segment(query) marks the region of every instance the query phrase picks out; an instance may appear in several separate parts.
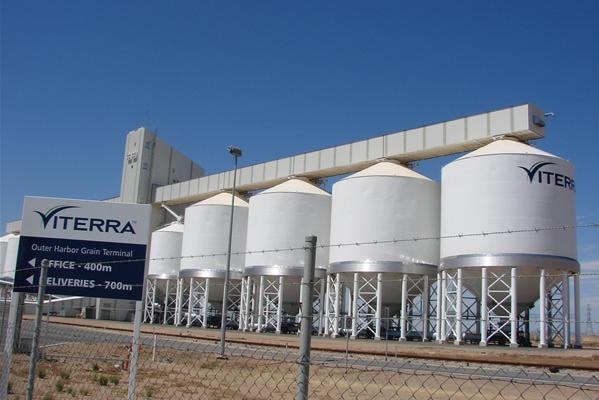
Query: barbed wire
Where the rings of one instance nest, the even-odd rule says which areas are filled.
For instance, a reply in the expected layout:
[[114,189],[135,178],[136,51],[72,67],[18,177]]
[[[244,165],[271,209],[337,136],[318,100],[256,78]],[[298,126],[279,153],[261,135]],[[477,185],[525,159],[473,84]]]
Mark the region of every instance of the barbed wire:
[[[374,240],[359,242],[352,242],[328,244],[316,244],[317,249],[337,248],[353,246],[390,244],[436,240],[462,238],[481,237],[512,234],[550,231],[579,229],[590,228],[599,228],[599,223],[594,222],[584,224],[555,226],[549,227],[538,227],[522,229],[511,229],[496,231],[473,233],[464,233],[426,237],[415,237]],[[253,250],[237,251],[231,252],[231,256],[301,251],[305,251],[306,247],[303,245],[295,247]],[[156,257],[146,259],[150,261],[161,261],[182,260],[189,259],[223,257],[228,256],[229,252],[221,252],[217,253],[212,253],[192,255],[186,255],[167,257]],[[137,262],[145,262],[146,257],[133,259],[121,260],[100,261],[103,264],[117,264]],[[395,256],[404,259],[414,263],[422,263],[434,265],[434,262],[428,262],[401,254]],[[20,271],[36,270],[40,267],[26,267],[17,269]],[[84,266],[95,261],[88,261],[90,262],[73,263],[73,266]],[[9,273],[14,271],[4,271]]]

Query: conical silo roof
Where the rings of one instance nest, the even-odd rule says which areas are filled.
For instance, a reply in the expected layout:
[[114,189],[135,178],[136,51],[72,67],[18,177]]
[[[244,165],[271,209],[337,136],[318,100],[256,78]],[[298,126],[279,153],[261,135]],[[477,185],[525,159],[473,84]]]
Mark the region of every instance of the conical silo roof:
[[291,179],[287,181],[268,189],[267,189],[259,194],[276,193],[306,193],[330,196],[330,194],[314,185],[300,179]]
[[500,139],[471,152],[457,159],[456,161],[473,157],[497,154],[525,154],[546,156],[559,158],[559,157],[524,143],[510,139]]
[[383,161],[385,162],[380,162],[356,173],[347,177],[349,178],[367,176],[390,176],[405,177],[429,180],[432,180],[425,176],[420,174],[415,171],[395,162]]

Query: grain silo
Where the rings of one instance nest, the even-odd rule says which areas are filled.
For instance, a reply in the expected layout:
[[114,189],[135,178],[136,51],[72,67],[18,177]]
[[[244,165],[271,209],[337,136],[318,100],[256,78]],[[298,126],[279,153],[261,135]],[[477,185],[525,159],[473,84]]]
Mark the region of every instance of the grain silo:
[[[280,334],[284,319],[293,318],[298,314],[300,302],[305,300],[300,298],[300,286],[303,275],[305,262],[304,245],[306,236],[313,235],[317,237],[317,246],[328,241],[330,226],[331,197],[329,193],[305,181],[298,179],[292,179],[264,191],[251,198],[248,223],[247,250],[242,291],[243,304],[240,329],[255,329],[259,332],[272,330]],[[314,326],[320,329],[322,321],[325,276],[329,253],[327,247],[317,248],[316,254],[315,287],[315,297],[312,302],[315,311]]]
[[[440,340],[454,340],[458,345],[469,332],[463,332],[463,294],[465,288],[475,294],[480,303],[480,323],[473,334],[479,335],[481,344],[489,342],[508,342],[514,347],[523,342],[529,329],[528,310],[540,299],[540,346],[546,346],[559,337],[566,347],[570,344],[569,321],[569,277],[580,269],[576,256],[576,231],[570,228],[576,224],[574,166],[568,161],[520,142],[503,138],[474,151],[446,165],[442,170],[441,255],[440,269],[442,273]],[[578,298],[578,275],[574,275],[575,299]]]
[[2,274],[1,279],[6,281],[13,282],[15,276],[16,266],[19,244],[20,235],[9,234],[4,237],[8,236],[6,244],[6,251],[4,259],[4,264],[2,270]]
[[[407,335],[426,341],[429,333],[428,315],[429,311],[429,285],[436,276],[439,257],[439,228],[440,194],[439,184],[397,163],[385,161],[374,165],[339,181],[333,185],[332,200],[330,263],[327,284],[327,308],[328,334],[335,336],[339,334],[341,293],[340,285],[349,286],[351,322],[351,334],[353,338],[361,334],[381,338],[381,328],[398,323],[401,340],[406,340]],[[384,319],[387,315],[400,317],[392,320]]]
[[[4,271],[7,270],[6,263],[8,247],[9,240],[12,238],[16,238],[17,236],[11,233],[9,233],[0,237],[0,280],[4,281],[8,281],[9,279],[5,279]],[[11,286],[10,284],[0,283],[0,298],[4,298],[6,297]],[[7,278],[9,274],[7,273]]]
[[161,228],[152,233],[150,249],[150,257],[146,282],[144,322],[170,324],[174,323],[175,313],[177,282],[180,266],[180,261],[184,226],[179,220]]
[[[182,324],[184,319],[187,326],[198,324],[204,327],[219,326],[227,258],[232,199],[231,193],[221,193],[210,198],[187,207],[185,211],[185,219],[177,295],[177,325]],[[231,251],[230,277],[228,311],[232,319],[238,319],[242,271],[245,257],[243,253],[245,249],[248,212],[248,202],[235,195]]]

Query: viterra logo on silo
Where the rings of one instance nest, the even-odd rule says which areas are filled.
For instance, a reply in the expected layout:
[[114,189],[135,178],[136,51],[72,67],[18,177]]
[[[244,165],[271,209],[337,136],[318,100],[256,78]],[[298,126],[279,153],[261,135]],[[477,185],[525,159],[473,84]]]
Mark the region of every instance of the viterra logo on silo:
[[550,171],[542,170],[542,168],[551,165],[556,165],[552,162],[537,162],[529,168],[518,166],[518,167],[526,172],[530,183],[536,183],[552,185],[569,189],[575,192],[575,183],[574,179],[566,175]]
[[70,206],[60,205],[50,209],[44,213],[36,210],[34,212],[39,215],[44,229],[65,230],[69,230],[110,233],[111,232],[121,234],[127,233],[136,234],[131,221],[124,222],[114,219],[95,218],[76,216],[57,215],[62,211],[69,209],[80,208],[76,206]]

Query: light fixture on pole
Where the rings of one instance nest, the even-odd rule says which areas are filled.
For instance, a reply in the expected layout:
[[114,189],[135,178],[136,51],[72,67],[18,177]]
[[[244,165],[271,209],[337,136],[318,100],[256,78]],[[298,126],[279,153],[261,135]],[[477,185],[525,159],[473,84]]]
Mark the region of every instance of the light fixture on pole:
[[230,217],[229,236],[228,241],[227,260],[225,274],[223,293],[223,297],[221,315],[220,347],[219,358],[226,358],[225,353],[225,337],[227,317],[228,299],[229,280],[231,260],[232,239],[233,229],[234,208],[236,183],[236,175],[238,159],[242,154],[241,149],[233,146],[228,146],[227,149],[234,158],[234,163],[232,195]]

